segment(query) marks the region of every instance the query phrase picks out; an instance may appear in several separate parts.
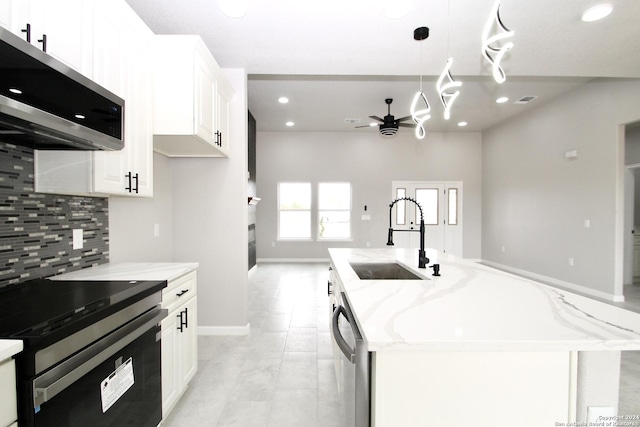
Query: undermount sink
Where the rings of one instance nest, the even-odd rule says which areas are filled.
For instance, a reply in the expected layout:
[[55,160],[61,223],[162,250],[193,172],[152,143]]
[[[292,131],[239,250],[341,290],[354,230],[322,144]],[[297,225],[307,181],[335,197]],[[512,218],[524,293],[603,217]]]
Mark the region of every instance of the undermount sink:
[[350,263],[351,266],[361,280],[429,280],[415,274],[399,264],[394,262],[363,262],[359,263]]

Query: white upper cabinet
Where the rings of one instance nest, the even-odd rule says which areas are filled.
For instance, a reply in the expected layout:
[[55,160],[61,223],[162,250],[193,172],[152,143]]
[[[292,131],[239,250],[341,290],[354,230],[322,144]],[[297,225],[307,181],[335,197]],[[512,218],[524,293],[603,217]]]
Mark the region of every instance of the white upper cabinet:
[[229,157],[229,103],[233,95],[233,91],[225,76],[199,36],[181,35],[156,36],[154,60],[154,150],[170,157]]
[[3,0],[0,9],[0,24],[25,40],[29,39],[30,43],[38,47],[62,62],[85,75],[90,77],[92,72],[92,36],[91,19],[93,2],[85,0]]
[[[37,192],[97,196],[115,195],[153,197],[153,123],[152,80],[150,54],[152,47],[153,33],[123,0],[82,0],[82,4],[91,3],[92,15],[84,18],[91,22],[92,34],[92,44],[91,79],[125,100],[125,147],[119,151],[51,151],[37,150],[35,158],[35,187]],[[67,20],[67,25],[74,24]]]

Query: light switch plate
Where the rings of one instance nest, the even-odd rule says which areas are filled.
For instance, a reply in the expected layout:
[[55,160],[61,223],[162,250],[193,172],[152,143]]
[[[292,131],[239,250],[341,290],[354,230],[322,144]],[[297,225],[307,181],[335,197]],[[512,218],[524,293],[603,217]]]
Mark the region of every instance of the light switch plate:
[[83,248],[83,229],[73,229],[72,247],[74,250]]

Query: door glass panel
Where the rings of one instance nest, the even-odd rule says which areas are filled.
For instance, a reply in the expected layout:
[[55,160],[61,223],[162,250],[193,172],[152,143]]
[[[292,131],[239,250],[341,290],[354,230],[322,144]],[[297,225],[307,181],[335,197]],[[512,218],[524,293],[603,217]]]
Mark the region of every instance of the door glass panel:
[[449,188],[448,191],[448,225],[458,225],[458,211],[457,213],[458,205],[458,188]]
[[[396,225],[406,225],[406,203],[404,200],[396,203]],[[406,197],[406,188],[396,188],[396,199]]]
[[[438,225],[439,220],[438,215],[438,189],[434,188],[418,188],[416,191],[416,200],[420,205],[422,207],[425,225]],[[417,206],[416,208],[416,222],[419,223],[420,217],[420,212]]]

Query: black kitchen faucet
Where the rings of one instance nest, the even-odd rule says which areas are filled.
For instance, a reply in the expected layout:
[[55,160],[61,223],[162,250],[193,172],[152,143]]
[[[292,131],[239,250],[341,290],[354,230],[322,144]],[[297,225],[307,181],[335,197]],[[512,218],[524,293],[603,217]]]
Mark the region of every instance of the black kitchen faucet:
[[[425,246],[425,228],[422,207],[414,198],[402,197],[394,200],[389,206],[389,222],[388,239],[387,246],[393,246],[393,232],[396,231],[413,231],[411,232],[419,231],[420,235],[420,247],[418,255],[418,268],[425,268],[429,262],[429,258],[426,257]],[[416,204],[420,212],[420,226],[419,230],[407,230],[401,229],[395,231],[392,227],[392,207],[398,202],[403,200],[410,201]]]

